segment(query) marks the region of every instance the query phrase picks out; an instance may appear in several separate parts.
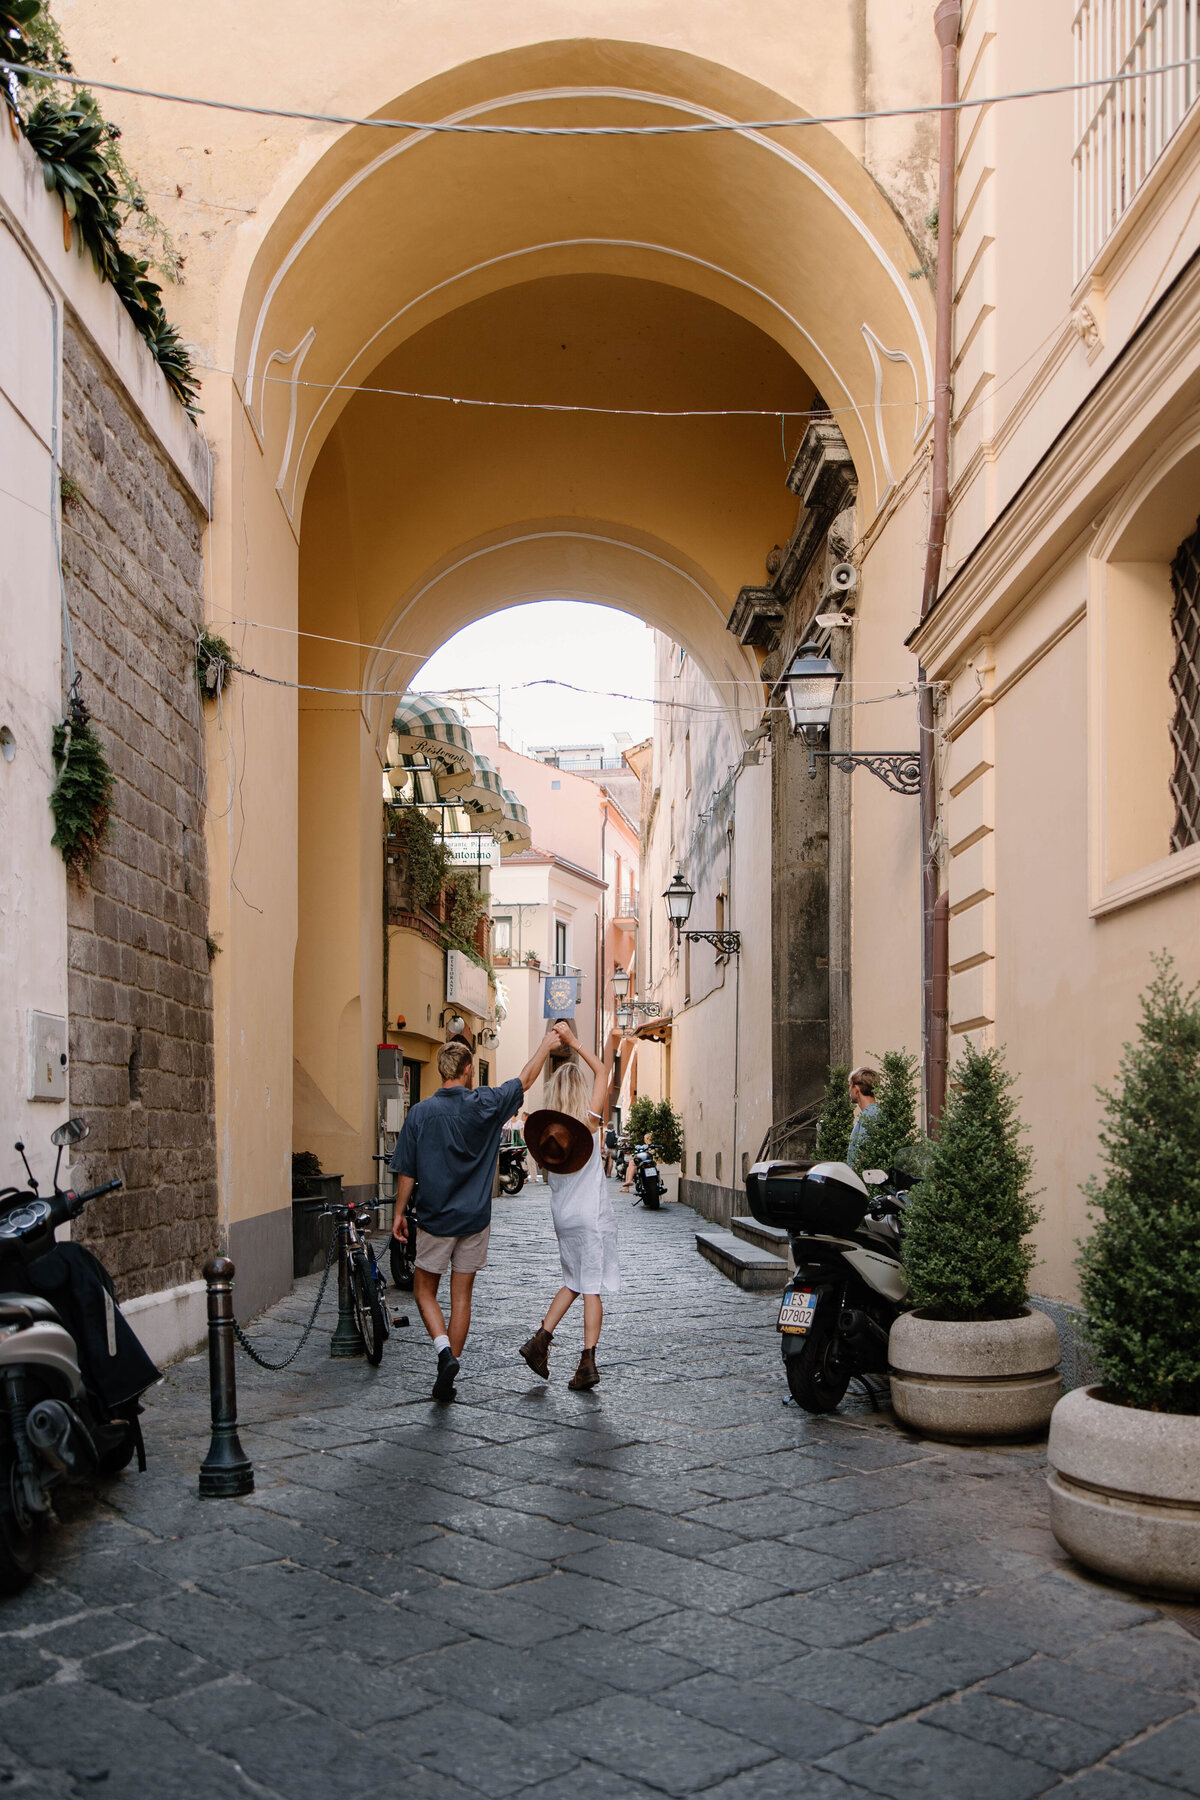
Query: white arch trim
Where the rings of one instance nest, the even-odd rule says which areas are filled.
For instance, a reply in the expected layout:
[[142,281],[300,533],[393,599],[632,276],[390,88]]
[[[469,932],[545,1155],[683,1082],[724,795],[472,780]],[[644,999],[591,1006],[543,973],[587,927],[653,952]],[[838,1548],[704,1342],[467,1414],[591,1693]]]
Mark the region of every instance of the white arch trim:
[[[422,581],[392,613],[381,630],[380,641],[367,657],[362,685],[365,690],[378,690],[388,685],[401,653],[387,642],[398,632],[411,612],[444,581],[483,558],[531,543],[556,540],[609,547],[641,558],[668,571],[696,593],[726,630],[726,606],[703,583],[678,563],[625,538],[584,529],[547,529],[514,533],[495,542],[464,553]],[[592,593],[566,593],[561,583],[553,587],[505,593],[492,610],[499,611],[515,605],[551,598],[577,599],[600,605]],[[383,748],[385,707],[378,701],[363,707],[364,722],[375,737],[378,751]],[[736,696],[723,697],[703,658],[695,657],[737,728],[740,703]],[[755,676],[748,670],[745,683],[748,693],[753,692]]]
[[[810,345],[818,363],[826,369],[858,421],[870,459],[875,489],[881,491],[871,430],[847,382],[798,319],[769,294],[722,267],[675,248],[637,240],[596,238],[571,238],[522,247],[485,260],[444,279],[399,308],[351,358],[336,381],[322,397],[302,437],[295,459],[290,497],[284,491],[287,462],[294,442],[291,430],[276,484],[290,519],[294,518],[297,485],[310,439],[326,407],[336,398],[344,405],[350,397],[355,368],[372,357],[372,346],[407,313],[435,294],[487,268],[526,256],[575,248],[606,248],[642,251],[689,263],[715,274],[760,299],[772,309]],[[310,326],[305,345],[312,342],[316,329]],[[882,434],[882,413],[877,407],[878,429]],[[911,360],[901,352],[902,359],[912,368]],[[886,456],[886,448],[880,435],[880,449]],[[297,393],[293,378],[292,395]]]
[[[861,218],[829,182],[793,151],[756,131],[742,128],[734,134],[773,154],[806,179],[836,208],[868,247],[896,291],[911,322],[921,351],[927,389],[932,390],[932,357],[917,308],[900,272]],[[289,249],[269,283],[259,307],[247,363],[245,391],[252,398],[262,337],[268,311],[282,282],[304,249],[346,198],[387,163],[439,134],[420,130],[390,146],[353,175],[325,202]],[[728,115],[676,96],[619,87],[558,87],[514,92],[473,104],[436,122],[440,124],[462,123],[512,106],[581,98],[600,98],[656,105],[702,120],[736,127],[738,122]]]

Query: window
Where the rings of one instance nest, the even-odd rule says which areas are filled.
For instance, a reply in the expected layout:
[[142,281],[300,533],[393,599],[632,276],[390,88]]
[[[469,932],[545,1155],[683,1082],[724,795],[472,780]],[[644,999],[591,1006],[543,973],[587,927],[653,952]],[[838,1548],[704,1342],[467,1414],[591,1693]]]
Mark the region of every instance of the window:
[[502,955],[511,954],[511,917],[497,916],[494,920],[494,932],[493,943],[494,953]]
[[695,1174],[697,1179],[702,1178],[702,1153],[698,1150],[695,1154]]
[[568,924],[563,921],[555,921],[555,963],[560,966],[565,966],[568,962]]
[[480,1088],[490,1086],[490,1066],[487,1061],[481,1060],[478,1064],[478,1084]]
[[561,780],[555,778],[551,783],[551,790],[561,790]]
[[723,1161],[722,1152],[719,1151],[715,1153],[715,1180],[719,1183],[722,1177],[722,1165]]
[[1174,756],[1169,788],[1175,812],[1170,841],[1171,852],[1177,852],[1200,842],[1200,522],[1195,532],[1181,545],[1170,567],[1174,603],[1171,623],[1175,655],[1170,680],[1175,706],[1170,732]]
[[[1075,205],[1075,276],[1079,281],[1096,258],[1200,93],[1200,67],[1193,63],[1160,76],[1155,70],[1196,57],[1199,20],[1196,0],[1080,0],[1074,19],[1076,81],[1093,83],[1076,94]],[[1110,78],[1117,73],[1140,77],[1115,83]]]

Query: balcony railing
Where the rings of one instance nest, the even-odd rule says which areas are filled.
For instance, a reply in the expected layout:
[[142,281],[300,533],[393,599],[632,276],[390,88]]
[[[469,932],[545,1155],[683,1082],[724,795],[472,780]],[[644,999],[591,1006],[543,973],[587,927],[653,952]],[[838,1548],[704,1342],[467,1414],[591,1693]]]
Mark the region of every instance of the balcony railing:
[[[1102,249],[1200,94],[1200,65],[1171,68],[1200,54],[1200,0],[1081,0],[1074,17],[1076,81],[1089,84],[1076,94],[1075,203],[1075,279],[1081,279]],[[1134,77],[1114,82],[1114,74]]]

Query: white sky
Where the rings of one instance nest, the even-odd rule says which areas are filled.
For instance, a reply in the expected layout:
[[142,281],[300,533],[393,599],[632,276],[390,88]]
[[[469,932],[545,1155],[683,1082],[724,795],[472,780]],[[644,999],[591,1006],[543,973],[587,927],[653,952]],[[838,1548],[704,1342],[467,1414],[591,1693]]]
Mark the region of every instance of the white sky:
[[[601,743],[610,748],[614,731],[626,731],[635,743],[651,734],[654,660],[652,629],[630,615],[599,605],[569,601],[547,601],[506,609],[463,629],[433,655],[413,678],[413,687],[424,692],[464,688],[500,689],[501,736],[515,748],[549,744]],[[551,685],[522,689],[520,684],[551,677],[601,694],[579,693]],[[637,696],[632,700],[604,697],[616,694]]]

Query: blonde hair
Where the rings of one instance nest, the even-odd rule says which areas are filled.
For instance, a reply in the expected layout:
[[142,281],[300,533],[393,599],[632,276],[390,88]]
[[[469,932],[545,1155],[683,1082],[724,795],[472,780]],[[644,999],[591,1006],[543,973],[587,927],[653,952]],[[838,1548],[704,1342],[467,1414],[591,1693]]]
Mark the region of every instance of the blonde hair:
[[571,1116],[593,1129],[595,1123],[590,1116],[591,1085],[577,1062],[572,1061],[562,1064],[552,1075],[546,1085],[546,1108]]
[[459,1080],[470,1066],[473,1060],[471,1051],[466,1044],[456,1040],[451,1040],[442,1047],[437,1056],[437,1068],[444,1082]]

